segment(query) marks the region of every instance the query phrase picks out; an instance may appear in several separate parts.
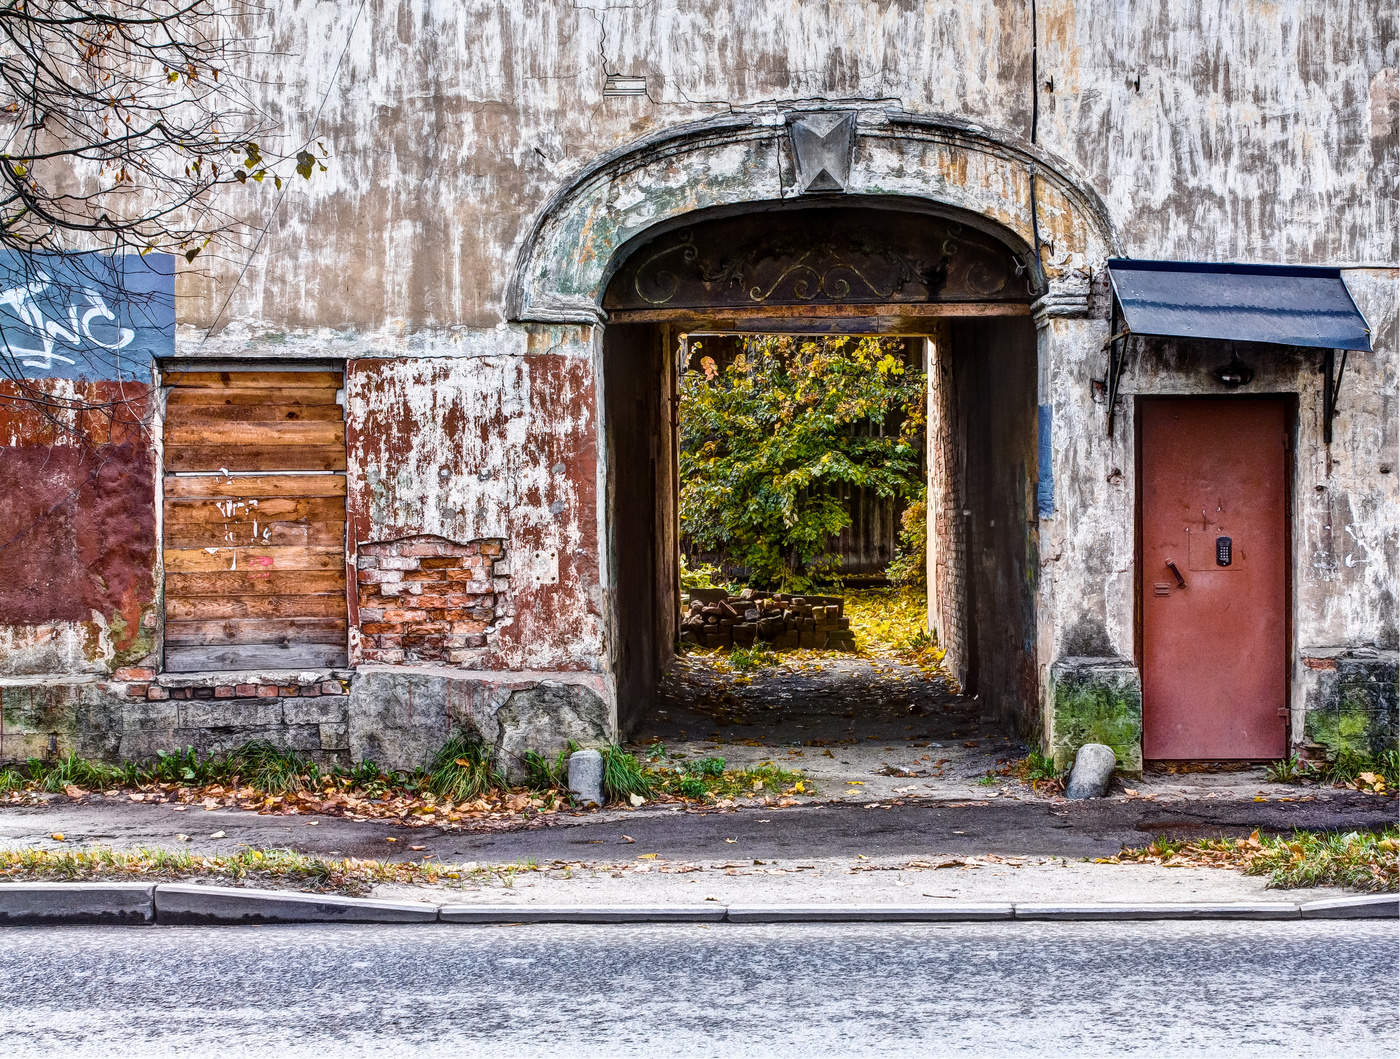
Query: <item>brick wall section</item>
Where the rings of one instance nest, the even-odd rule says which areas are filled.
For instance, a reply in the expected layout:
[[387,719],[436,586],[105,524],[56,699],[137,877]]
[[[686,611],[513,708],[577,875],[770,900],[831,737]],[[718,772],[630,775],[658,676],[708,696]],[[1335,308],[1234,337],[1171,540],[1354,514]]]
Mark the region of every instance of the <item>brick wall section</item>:
[[417,536],[393,541],[362,544],[357,551],[357,580],[361,661],[380,663],[426,663],[470,665],[484,657],[488,637],[499,615],[505,588],[505,547],[502,539],[483,539],[460,544],[437,536]]

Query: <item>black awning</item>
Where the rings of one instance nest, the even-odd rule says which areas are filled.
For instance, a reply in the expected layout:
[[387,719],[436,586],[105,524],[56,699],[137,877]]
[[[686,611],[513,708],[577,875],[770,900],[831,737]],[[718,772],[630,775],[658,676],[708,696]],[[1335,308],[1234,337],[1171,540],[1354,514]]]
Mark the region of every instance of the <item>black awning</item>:
[[1106,264],[1127,331],[1139,335],[1198,338],[1362,351],[1372,350],[1369,327],[1348,292],[1339,269],[1328,267],[1283,266],[1110,259]]

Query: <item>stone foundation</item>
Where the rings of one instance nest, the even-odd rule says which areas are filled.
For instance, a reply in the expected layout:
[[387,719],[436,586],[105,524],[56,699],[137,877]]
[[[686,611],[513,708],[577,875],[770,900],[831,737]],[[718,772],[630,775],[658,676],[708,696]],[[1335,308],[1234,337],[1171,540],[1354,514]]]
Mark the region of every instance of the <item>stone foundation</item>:
[[1051,666],[1049,751],[1054,757],[1057,769],[1065,769],[1072,763],[1078,748],[1087,743],[1104,743],[1114,750],[1119,771],[1136,773],[1142,770],[1142,704],[1141,681],[1137,668],[1130,662],[1117,658],[1068,657]]
[[1342,755],[1373,759],[1386,750],[1395,750],[1400,733],[1400,707],[1397,703],[1397,652],[1361,649],[1311,654],[1304,658],[1303,724],[1301,733],[1295,731],[1293,742],[1296,751],[1306,758],[1332,760]]
[[233,683],[234,674],[153,675],[149,671],[125,670],[123,676],[138,676],[139,682],[46,682],[0,688],[4,722],[0,729],[0,762],[65,755],[73,751],[84,757],[119,761],[144,759],[157,753],[191,747],[206,755],[225,752],[253,739],[265,740],[325,764],[348,763],[348,673],[274,673],[242,674],[250,679]]
[[462,672],[448,669],[403,669],[395,667],[366,667],[358,672],[350,698],[350,751],[354,760],[372,760],[386,768],[410,769],[428,764],[439,747],[455,732],[471,732],[495,750],[498,764],[514,777],[523,774],[523,755],[530,749],[551,756],[572,741],[594,747],[613,738],[602,679],[594,675],[553,675]]
[[522,776],[525,751],[555,754],[570,741],[596,747],[614,738],[604,679],[592,674],[495,673],[385,666],[350,670],[292,673],[160,675],[134,682],[28,680],[25,684],[0,685],[0,763],[73,754],[112,761],[138,760],[191,746],[203,754],[223,753],[251,740],[262,739],[326,765],[372,760],[385,769],[410,769],[428,765],[441,745],[458,732],[472,733],[493,749],[501,767],[514,777]]

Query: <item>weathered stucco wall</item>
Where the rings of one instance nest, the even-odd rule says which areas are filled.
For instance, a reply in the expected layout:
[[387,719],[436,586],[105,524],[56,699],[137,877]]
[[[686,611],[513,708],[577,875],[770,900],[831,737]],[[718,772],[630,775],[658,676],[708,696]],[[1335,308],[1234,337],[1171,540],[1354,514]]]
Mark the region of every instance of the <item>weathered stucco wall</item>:
[[[466,716],[504,747],[517,703],[525,731],[555,710],[582,734],[614,730],[607,532],[599,295],[626,240],[707,206],[755,207],[798,195],[786,112],[835,105],[860,112],[848,193],[962,208],[987,219],[1023,250],[1039,244],[1050,292],[1037,308],[1038,393],[1056,491],[1038,521],[1035,665],[1057,755],[1091,736],[1112,742],[1130,768],[1142,709],[1134,652],[1134,394],[1213,392],[1198,351],[1177,344],[1130,363],[1113,438],[1092,381],[1103,376],[1108,323],[1101,268],[1106,256],[1340,264],[1375,331],[1377,354],[1351,358],[1334,444],[1320,445],[1320,377],[1306,354],[1258,361],[1250,392],[1298,393],[1293,522],[1293,732],[1302,737],[1308,710],[1339,714],[1313,734],[1356,727],[1337,703],[1385,698],[1369,692],[1396,651],[1397,261],[1400,256],[1397,12],[1380,1],[1041,3],[1035,28],[1027,0],[940,4],[701,2],[504,4],[496,0],[367,0],[363,6],[293,0],[248,14],[256,90],[293,148],[307,138],[325,143],[328,171],[272,197],[266,187],[231,190],[220,205],[267,232],[254,255],[206,253],[178,275],[179,355],[186,357],[346,360],[349,550],[427,536],[455,543],[503,541],[495,619],[468,671],[383,667],[348,698],[345,741],[407,763]],[[136,437],[92,478],[97,493],[46,546],[72,561],[45,592],[74,613],[30,613],[34,602],[14,593],[0,635],[0,672],[103,672],[155,646],[154,441]],[[7,483],[40,473],[13,453],[39,442],[48,468],[68,457],[28,426],[11,443]],[[648,97],[604,98],[605,72],[646,76]],[[27,518],[49,501],[41,490],[9,501]],[[84,715],[99,694],[85,683],[67,699]],[[395,750],[376,732],[395,725],[412,734]],[[154,731],[161,717],[130,714],[137,731]],[[92,515],[102,523],[90,534],[63,536]],[[22,553],[24,567],[48,562],[42,549]]]
[[[322,102],[316,134],[331,154],[329,170],[310,185],[291,184],[256,259],[222,320],[275,331],[320,326],[371,331],[401,320],[410,328],[492,327],[502,319],[507,265],[547,196],[586,162],[649,132],[779,100],[859,100],[922,114],[945,114],[1030,139],[1032,28],[1027,0],[931,4],[775,3],[727,0],[586,5],[560,0],[518,5],[488,0],[370,0],[363,6],[293,0],[250,15],[248,38],[266,42],[266,55],[252,64],[291,143],[303,140]],[[1107,5],[1047,0],[1039,4],[1040,143],[1085,174],[1121,225],[1124,251],[1134,256],[1393,263],[1400,231],[1395,196],[1375,192],[1395,182],[1397,88],[1396,11],[1380,1],[1226,3],[1178,0]],[[182,280],[182,319],[196,326],[212,320],[242,259],[202,262]],[[604,98],[604,70],[648,77],[649,98]],[[269,212],[268,197],[252,187],[236,206],[261,221]]]
[[506,542],[501,578],[502,606],[478,663],[484,669],[603,670],[601,616],[604,612],[598,558],[597,459],[592,328],[545,327],[530,335],[526,346],[502,356],[352,360],[346,376],[349,536],[358,545],[428,534],[461,544],[489,538]]

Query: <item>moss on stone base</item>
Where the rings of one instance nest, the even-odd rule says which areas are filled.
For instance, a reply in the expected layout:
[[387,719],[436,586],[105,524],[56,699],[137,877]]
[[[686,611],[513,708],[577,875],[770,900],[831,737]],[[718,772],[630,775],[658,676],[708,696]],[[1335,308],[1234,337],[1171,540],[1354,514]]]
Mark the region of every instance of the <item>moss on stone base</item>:
[[1323,746],[1330,760],[1342,756],[1368,759],[1395,748],[1400,721],[1400,711],[1397,707],[1397,665],[1393,654],[1387,653],[1371,657],[1343,656],[1337,660],[1335,669],[1320,672],[1306,697],[1307,709],[1304,724],[1306,741]]
[[1070,766],[1078,749],[1087,743],[1102,743],[1114,750],[1119,771],[1140,772],[1142,767],[1142,705],[1140,680],[1135,667],[1113,660],[1066,660],[1053,667],[1051,676],[1052,716],[1050,747],[1058,769]]

